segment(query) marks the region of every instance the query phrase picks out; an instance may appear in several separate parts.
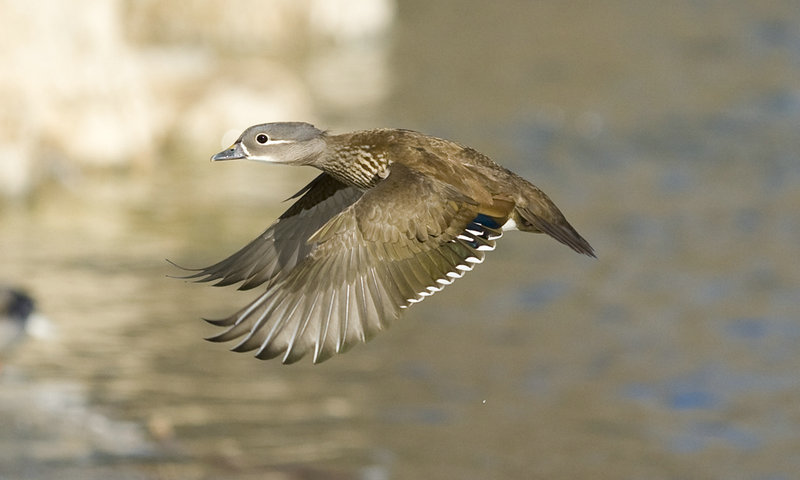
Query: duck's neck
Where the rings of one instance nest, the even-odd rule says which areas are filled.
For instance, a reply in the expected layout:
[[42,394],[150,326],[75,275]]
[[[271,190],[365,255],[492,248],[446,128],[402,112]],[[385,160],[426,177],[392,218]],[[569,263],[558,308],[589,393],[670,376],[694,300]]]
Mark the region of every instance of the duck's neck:
[[388,168],[391,162],[385,150],[369,142],[369,136],[349,134],[327,137],[328,147],[325,153],[315,160],[314,165],[344,183],[353,186],[363,189],[374,187],[377,183],[388,175]]

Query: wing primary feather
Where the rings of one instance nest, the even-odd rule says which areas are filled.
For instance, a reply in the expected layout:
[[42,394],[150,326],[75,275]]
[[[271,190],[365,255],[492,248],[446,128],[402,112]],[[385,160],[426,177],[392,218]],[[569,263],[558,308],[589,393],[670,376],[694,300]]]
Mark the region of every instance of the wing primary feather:
[[332,324],[333,312],[335,311],[337,289],[330,289],[330,299],[324,321],[320,330],[318,344],[321,345],[322,359],[328,358],[335,353],[335,346],[328,346],[328,338],[330,338],[330,331]]
[[347,343],[347,334],[350,328],[350,290],[350,284],[345,284],[344,289],[344,298],[340,300],[340,314],[339,323],[340,327],[339,331],[339,335],[337,339],[336,349],[337,353],[343,352]]
[[[245,338],[237,345],[232,350],[239,352],[257,350],[256,356],[258,356],[263,349],[264,345],[272,342],[271,338],[278,333],[289,319],[284,313],[289,306],[285,300],[285,296],[279,295],[273,295],[269,304],[265,305],[263,311],[256,317],[251,320],[252,324],[249,328],[249,332]],[[268,333],[265,335],[262,330],[269,322],[273,317],[275,320]]]
[[306,305],[302,299],[298,299],[290,312],[288,319],[293,320],[296,324],[294,331],[288,337],[282,360],[282,364],[289,364],[294,363],[304,356],[306,352],[304,334]]
[[[269,358],[273,358],[281,353],[284,349],[274,343],[274,341],[286,325],[291,316],[291,311],[288,315],[284,312],[292,305],[285,302],[283,297],[278,305],[282,308],[277,312],[273,309],[272,313],[276,313],[274,322],[267,333],[261,341],[261,345],[256,351],[255,356],[263,359],[265,355]],[[292,310],[298,306],[295,304]],[[265,311],[262,316],[266,313]]]
[[[248,329],[243,322],[258,308],[270,297],[265,293],[258,297],[257,299],[240,311],[228,318],[226,326],[230,327],[217,335],[207,338],[207,340],[215,342],[222,342],[231,340],[244,334]],[[219,324],[223,321],[215,321],[215,324]]]

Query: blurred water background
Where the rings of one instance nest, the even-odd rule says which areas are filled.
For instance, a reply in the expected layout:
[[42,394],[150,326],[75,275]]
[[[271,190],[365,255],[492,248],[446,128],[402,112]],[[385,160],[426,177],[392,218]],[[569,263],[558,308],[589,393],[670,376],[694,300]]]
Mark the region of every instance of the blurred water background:
[[[575,2],[371,0],[232,0],[194,3],[142,0],[1,0],[0,5],[0,282],[26,287],[58,330],[52,340],[30,340],[5,361],[0,376],[0,479],[524,479],[792,479],[800,473],[800,214],[800,10],[796,1],[644,1]],[[583,258],[544,236],[506,235],[485,264],[450,288],[413,308],[389,332],[321,365],[265,363],[201,339],[215,331],[199,319],[228,314],[256,295],[166,278],[177,273],[164,259],[196,267],[220,260],[256,236],[287,207],[280,202],[302,187],[315,171],[242,162],[211,164],[207,159],[252,123],[301,119],[336,132],[383,126],[411,128],[471,145],[545,189],[598,252],[599,260]]]

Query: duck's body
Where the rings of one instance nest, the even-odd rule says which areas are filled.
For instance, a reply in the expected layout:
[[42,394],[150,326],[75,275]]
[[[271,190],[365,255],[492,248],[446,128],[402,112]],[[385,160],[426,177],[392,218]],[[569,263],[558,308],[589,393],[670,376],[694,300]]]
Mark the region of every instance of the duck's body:
[[249,127],[231,148],[216,155],[211,160],[245,159],[313,166],[324,172],[292,198],[300,198],[258,238],[227,259],[199,271],[191,277],[224,285],[242,282],[242,290],[266,283],[267,291],[234,316],[211,322],[229,328],[211,340],[225,341],[244,336],[234,351],[256,350],[259,358],[282,356],[283,363],[292,363],[311,351],[316,364],[387,327],[407,307],[438,291],[480,262],[506,229],[545,233],[583,254],[595,256],[591,246],[573,228],[543,191],[473,149],[408,130],[381,129],[330,136],[306,123],[274,123]]

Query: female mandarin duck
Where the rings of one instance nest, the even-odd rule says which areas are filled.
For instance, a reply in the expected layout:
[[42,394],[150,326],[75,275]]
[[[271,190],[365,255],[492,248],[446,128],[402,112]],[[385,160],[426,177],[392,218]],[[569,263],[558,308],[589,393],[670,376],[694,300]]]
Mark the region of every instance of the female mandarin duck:
[[321,362],[388,327],[404,309],[437,292],[483,261],[485,253],[494,249],[496,240],[507,230],[545,233],[583,255],[596,256],[590,244],[575,231],[552,201],[540,189],[471,148],[409,130],[383,129],[331,135],[304,122],[265,123],[248,128],[230,148],[211,157],[212,161],[240,159],[315,167],[323,172],[294,196],[298,200],[257,238],[230,257],[186,277],[223,286],[241,282],[240,290],[265,285],[267,290],[233,316],[209,322],[227,329],[208,340],[225,341],[241,338],[234,351],[255,351],[258,358],[267,359],[281,356],[283,363],[292,363],[311,352],[314,363]]

